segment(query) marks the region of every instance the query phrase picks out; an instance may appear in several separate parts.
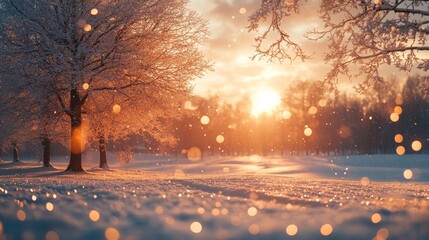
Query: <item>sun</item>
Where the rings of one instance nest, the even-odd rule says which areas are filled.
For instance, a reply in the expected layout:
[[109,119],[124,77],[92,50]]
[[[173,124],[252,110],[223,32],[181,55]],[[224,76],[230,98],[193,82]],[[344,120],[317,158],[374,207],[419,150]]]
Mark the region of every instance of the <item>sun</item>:
[[281,102],[281,98],[279,94],[275,91],[271,89],[259,89],[252,97],[252,107],[251,114],[254,116],[258,116],[262,114],[263,113],[272,113],[272,112]]

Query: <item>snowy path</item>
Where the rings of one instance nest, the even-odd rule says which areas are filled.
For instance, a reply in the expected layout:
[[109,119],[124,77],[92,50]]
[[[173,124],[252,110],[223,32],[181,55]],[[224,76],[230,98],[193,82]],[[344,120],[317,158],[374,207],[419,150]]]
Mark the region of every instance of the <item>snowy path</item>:
[[[181,172],[158,170],[158,173],[124,169],[107,171],[93,170],[86,174],[75,175],[65,174],[55,170],[46,171],[29,164],[12,167],[6,164],[0,165],[0,232],[9,239],[115,239],[119,236],[124,239],[343,239],[384,239],[388,235],[390,239],[429,239],[429,188],[426,183],[372,182],[367,186],[363,186],[361,181],[296,176],[288,177],[264,174],[232,174],[239,165],[230,162],[230,172],[226,174],[198,174],[186,175]],[[159,161],[152,164],[173,169],[175,164],[165,164]],[[374,221],[380,216],[381,220],[378,224],[371,221],[374,214]],[[204,167],[205,172],[216,171],[208,167]],[[186,171],[188,166],[179,165]],[[322,225],[326,235],[321,233]],[[329,225],[334,230],[329,233]]]

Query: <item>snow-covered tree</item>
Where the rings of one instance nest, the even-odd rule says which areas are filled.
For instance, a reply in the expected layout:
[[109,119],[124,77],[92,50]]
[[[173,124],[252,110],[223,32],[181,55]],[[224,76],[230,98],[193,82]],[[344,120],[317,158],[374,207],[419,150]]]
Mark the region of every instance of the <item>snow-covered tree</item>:
[[[1,0],[0,5],[0,17],[3,21],[0,25],[0,58],[7,60],[1,70],[1,74],[14,73],[19,76],[31,75],[35,71],[40,78],[30,83],[33,89],[43,87],[58,101],[63,113],[69,117],[70,129],[70,162],[67,170],[83,171],[81,163],[82,157],[84,129],[82,125],[84,106],[90,96],[102,92],[106,94],[143,97],[154,92],[158,94],[168,94],[173,93],[188,94],[191,88],[189,81],[203,73],[209,67],[199,48],[199,44],[207,38],[206,22],[194,12],[187,9],[187,0],[108,0],[104,1],[90,0]],[[18,65],[16,59],[21,59]],[[15,76],[16,82],[20,79]]]
[[[320,0],[319,12],[324,25],[317,29],[309,29],[307,37],[326,42],[329,50],[325,55],[325,61],[333,66],[327,75],[325,82],[335,85],[342,74],[349,77],[363,76],[360,88],[365,88],[383,80],[379,70],[382,65],[393,65],[401,70],[408,71],[415,67],[424,71],[429,70],[429,59],[425,53],[429,48],[427,38],[429,33],[428,10],[429,5],[428,1],[404,0],[346,0],[340,1]],[[255,31],[265,29],[257,40],[257,56],[267,57],[271,60],[277,59],[282,60],[292,60],[297,57],[305,59],[307,57],[301,45],[295,41],[284,27],[285,21],[293,21],[293,14],[303,14],[299,12],[303,4],[314,4],[314,1],[292,0],[263,0],[261,6],[249,19],[250,24],[249,29]],[[353,71],[357,64],[359,71]]]
[[173,137],[167,132],[168,123],[181,114],[178,110],[184,94],[159,94],[157,90],[149,94],[148,91],[144,97],[119,94],[110,95],[102,92],[93,95],[89,98],[85,109],[88,114],[88,123],[89,127],[88,138],[88,142],[93,144],[97,143],[100,156],[99,168],[108,168],[107,160],[106,147],[107,142],[117,143],[122,142],[131,136],[148,134],[159,142],[167,141],[174,142]]

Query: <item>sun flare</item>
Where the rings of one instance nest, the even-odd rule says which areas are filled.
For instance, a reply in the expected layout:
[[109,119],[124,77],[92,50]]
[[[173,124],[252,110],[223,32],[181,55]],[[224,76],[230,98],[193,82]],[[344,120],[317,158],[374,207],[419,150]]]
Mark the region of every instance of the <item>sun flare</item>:
[[261,89],[253,95],[252,100],[252,115],[254,116],[258,116],[262,114],[263,113],[271,113],[279,104],[280,106],[281,99],[280,94],[273,90],[269,89]]

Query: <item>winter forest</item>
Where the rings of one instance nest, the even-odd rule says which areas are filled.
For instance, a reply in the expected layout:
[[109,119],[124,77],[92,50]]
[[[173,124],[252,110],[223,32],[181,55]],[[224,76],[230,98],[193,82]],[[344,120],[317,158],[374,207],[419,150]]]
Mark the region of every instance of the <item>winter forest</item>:
[[0,239],[108,239],[425,239],[429,238],[429,58],[429,2],[416,0],[206,0],[0,0]]

